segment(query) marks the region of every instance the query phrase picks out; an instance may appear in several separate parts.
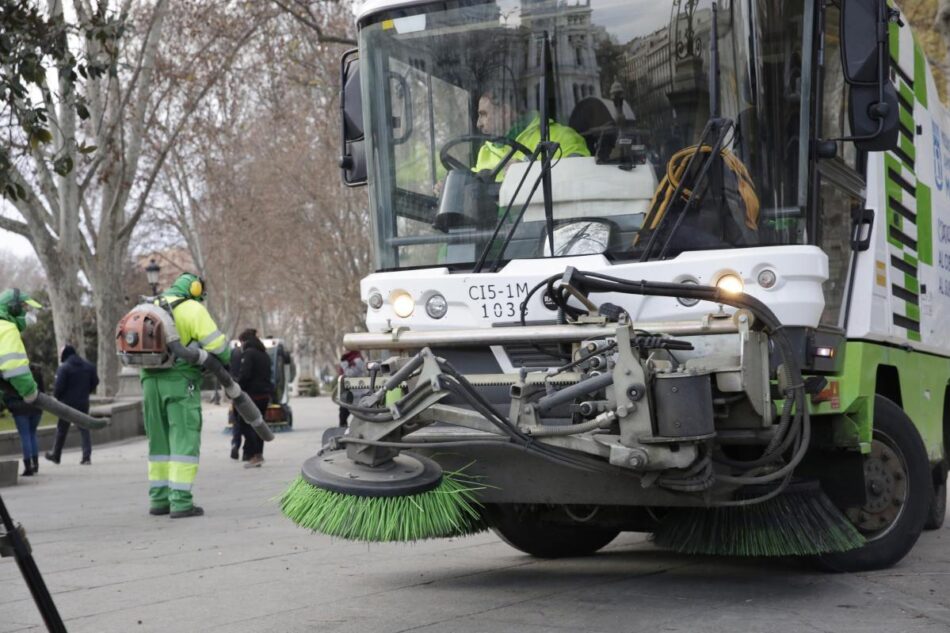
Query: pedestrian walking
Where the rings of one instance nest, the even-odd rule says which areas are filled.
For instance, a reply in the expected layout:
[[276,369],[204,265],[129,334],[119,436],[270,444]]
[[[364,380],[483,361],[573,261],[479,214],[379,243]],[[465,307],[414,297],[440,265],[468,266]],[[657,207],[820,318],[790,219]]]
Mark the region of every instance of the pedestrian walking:
[[[242,348],[242,354],[238,380],[241,389],[247,393],[264,417],[274,389],[272,379],[271,362],[265,347],[253,329],[243,331],[239,338]],[[248,458],[244,468],[260,467],[264,462],[263,453],[264,443],[250,424],[239,418],[239,422],[244,440],[244,454]]]
[[[32,476],[38,473],[38,449],[37,430],[43,412],[38,408],[26,402],[17,395],[9,394],[4,399],[6,405],[14,419],[15,425],[20,438],[24,464],[24,470],[21,476]],[[30,371],[39,391],[45,391],[45,386],[41,368],[35,364],[29,364]]]
[[[100,382],[95,366],[80,356],[72,345],[66,344],[60,355],[60,365],[57,371],[54,386],[54,395],[56,399],[81,412],[88,413],[90,406],[90,396]],[[68,421],[60,419],[57,423],[57,431],[53,449],[45,454],[46,459],[59,465],[70,425]],[[80,465],[90,465],[92,446],[90,430],[80,428],[82,451]]]

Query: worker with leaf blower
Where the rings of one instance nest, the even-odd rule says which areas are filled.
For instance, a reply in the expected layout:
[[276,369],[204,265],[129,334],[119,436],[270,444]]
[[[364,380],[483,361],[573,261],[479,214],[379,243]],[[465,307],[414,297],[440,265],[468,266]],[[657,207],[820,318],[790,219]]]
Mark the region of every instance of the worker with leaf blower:
[[[192,489],[198,468],[202,419],[200,393],[202,368],[177,358],[170,367],[146,368],[141,371],[144,400],[145,425],[149,446],[148,468],[150,515],[169,515],[173,518],[182,518],[203,515],[203,509],[193,503]],[[194,274],[184,273],[163,293],[155,300],[156,304],[170,312],[182,344],[187,347],[192,341],[227,365],[230,358],[230,347],[203,303],[206,295],[203,280]]]
[[[20,333],[30,324],[35,321],[35,310],[42,309],[42,305],[28,294],[17,288],[0,291],[0,391],[50,413],[83,429],[99,429],[108,425],[108,419],[95,418],[74,409],[43,393],[40,389],[32,374],[28,357]],[[32,469],[34,463],[30,463],[28,470]]]
[[[20,334],[36,315],[29,308],[40,309],[42,305],[17,289],[9,289],[0,294],[0,375],[12,388],[11,399],[15,397],[17,402],[22,402],[24,406],[28,406],[35,400],[39,387],[30,369],[30,364]],[[27,447],[24,440],[24,459],[25,469],[23,475],[27,476],[33,474],[38,461],[27,457],[27,452],[33,453],[34,447]]]

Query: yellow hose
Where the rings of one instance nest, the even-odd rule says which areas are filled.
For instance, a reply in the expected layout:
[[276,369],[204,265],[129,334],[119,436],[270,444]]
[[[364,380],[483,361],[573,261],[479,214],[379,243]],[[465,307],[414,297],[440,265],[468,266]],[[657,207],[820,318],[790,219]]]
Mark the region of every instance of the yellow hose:
[[[686,147],[675,153],[668,162],[666,174],[658,186],[651,200],[649,214],[644,223],[645,227],[652,231],[656,229],[669,207],[674,192],[681,182],[691,156],[696,152],[711,153],[713,148],[709,145]],[[743,201],[746,210],[745,225],[753,231],[757,230],[760,207],[760,203],[747,167],[734,153],[727,149],[721,149],[721,155],[727,167],[735,174],[738,184],[738,191]],[[684,188],[681,192],[683,200],[687,201],[692,194],[691,190]],[[635,237],[634,244],[638,243],[641,233]]]

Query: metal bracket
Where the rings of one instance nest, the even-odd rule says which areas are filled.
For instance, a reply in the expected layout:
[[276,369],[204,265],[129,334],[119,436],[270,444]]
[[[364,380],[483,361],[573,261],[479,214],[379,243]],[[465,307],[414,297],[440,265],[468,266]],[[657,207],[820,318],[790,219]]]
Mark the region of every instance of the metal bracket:
[[644,371],[639,359],[634,355],[632,343],[633,334],[631,324],[616,328],[617,350],[617,362],[613,369],[613,400],[616,404],[616,411],[619,418],[621,444],[632,447],[640,444],[640,437],[650,438],[654,435],[650,413],[649,391],[644,388],[647,383]]
[[752,319],[744,311],[736,314],[736,321],[739,328],[740,341],[742,386],[753,408],[762,418],[762,428],[769,428],[773,423],[773,410],[771,398],[771,388],[769,378],[770,368],[768,338],[764,333],[751,330]]
[[[349,435],[363,439],[373,441],[399,440],[393,434],[417,418],[419,414],[446,397],[449,392],[441,388],[440,378],[443,374],[432,352],[426,347],[419,353],[422,358],[422,365],[417,377],[409,379],[409,392],[401,400],[389,406],[394,418],[392,422],[379,422],[363,420],[354,414],[350,427]],[[394,449],[386,449],[360,444],[347,444],[347,457],[355,462],[370,466],[375,466],[390,460],[398,452]]]
[[627,446],[618,441],[618,435],[594,435],[595,441],[609,448],[609,462],[614,465],[639,471],[655,471],[686,468],[692,465],[698,457],[698,449],[695,444],[681,443],[677,451],[671,451],[667,446],[651,445],[644,445],[633,447]]

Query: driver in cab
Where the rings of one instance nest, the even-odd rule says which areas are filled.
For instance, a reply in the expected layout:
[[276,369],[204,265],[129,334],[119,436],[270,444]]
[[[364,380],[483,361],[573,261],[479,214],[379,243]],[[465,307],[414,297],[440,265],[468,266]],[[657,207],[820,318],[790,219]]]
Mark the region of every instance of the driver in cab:
[[[489,90],[480,97],[478,104],[477,128],[483,134],[489,136],[504,136],[533,151],[541,141],[540,116],[538,112],[529,112],[515,120],[515,109],[510,98],[500,98],[495,91]],[[549,126],[551,141],[560,144],[553,158],[555,162],[561,158],[574,156],[589,157],[590,153],[584,138],[570,127],[562,125],[552,120]],[[486,141],[479,150],[476,163],[472,169],[475,173],[494,170],[513,149],[508,145]],[[512,161],[523,161],[529,158],[519,151],[515,151]],[[502,181],[505,173],[501,170],[495,177],[496,182]]]

